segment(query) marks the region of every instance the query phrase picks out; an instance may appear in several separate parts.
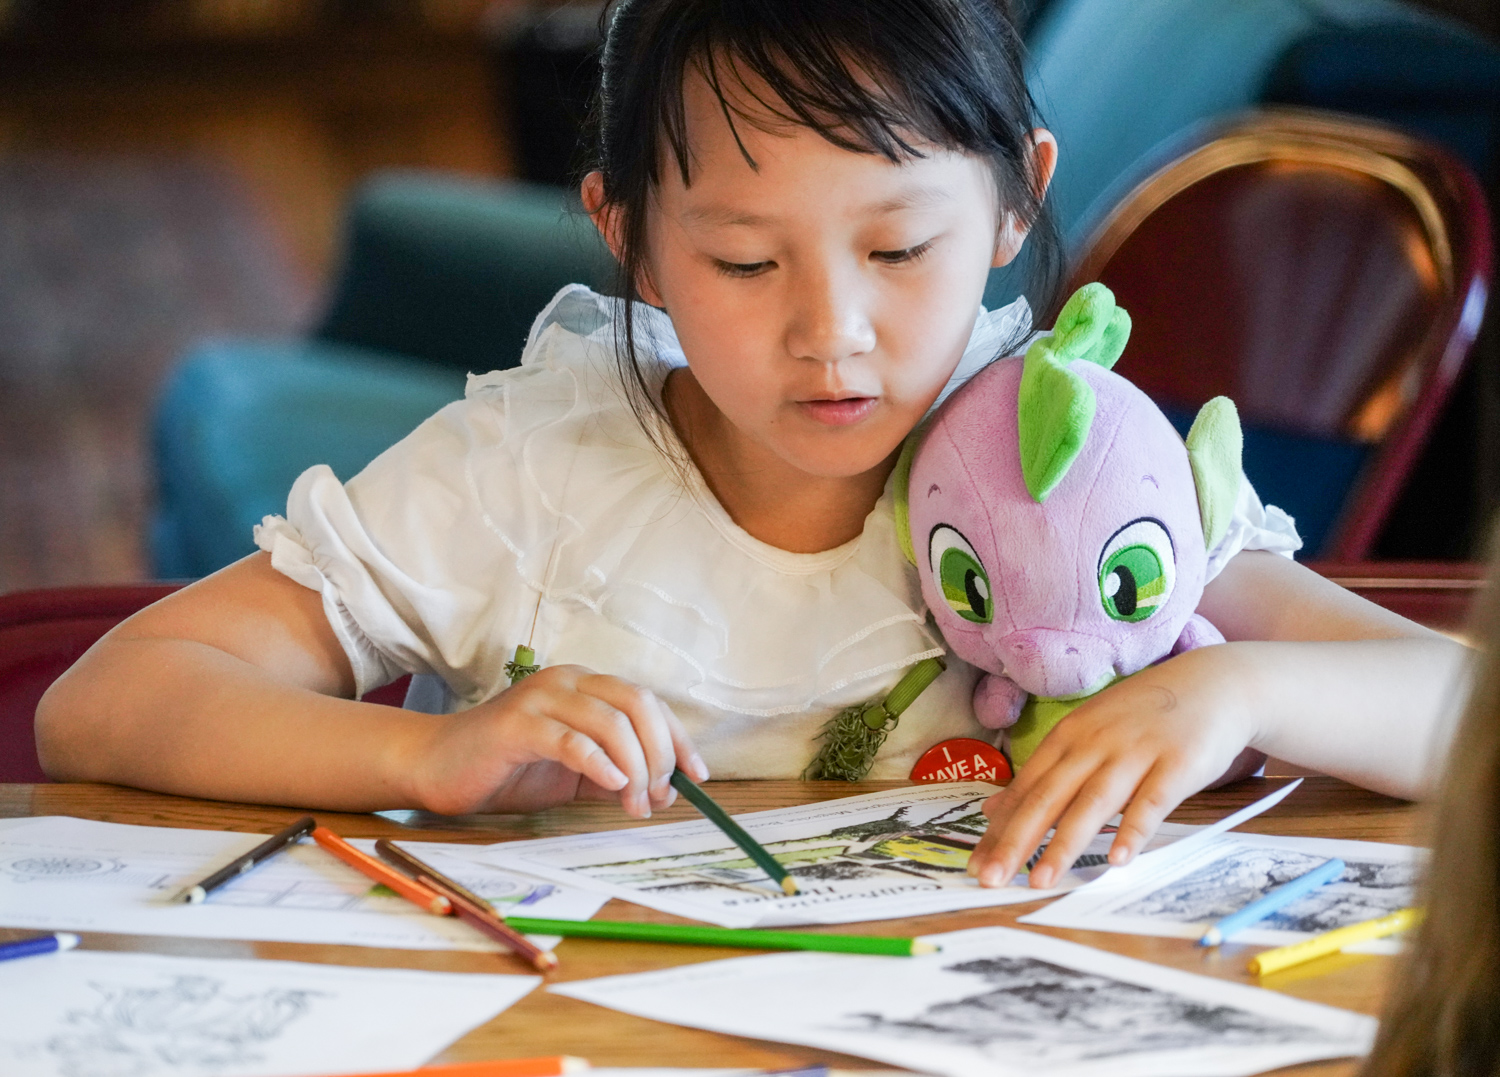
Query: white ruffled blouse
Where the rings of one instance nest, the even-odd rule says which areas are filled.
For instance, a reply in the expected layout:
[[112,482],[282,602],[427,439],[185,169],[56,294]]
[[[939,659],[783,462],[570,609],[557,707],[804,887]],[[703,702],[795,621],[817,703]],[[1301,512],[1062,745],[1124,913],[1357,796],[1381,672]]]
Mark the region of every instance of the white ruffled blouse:
[[[626,396],[614,355],[616,302],[575,284],[560,292],[534,322],[519,368],[469,377],[465,399],[445,407],[344,485],[323,464],[306,470],[291,490],[286,517],[267,516],[254,535],[278,571],[322,594],[325,611],[351,662],[360,695],[409,672],[416,675],[407,705],[443,714],[481,703],[509,685],[503,666],[529,638],[541,664],[575,663],[647,686],[675,710],[716,778],[796,778],[816,752],[815,734],[827,719],[847,705],[883,696],[911,664],[945,650],[928,622],[916,576],[896,544],[889,489],[871,512],[858,539],[814,555],[787,552],[756,539],[734,523],[689,464],[686,484],[642,427]],[[947,737],[993,737],[972,714],[973,669],[950,657],[948,669],[905,714],[876,759],[871,778],[904,778],[921,752]],[[1300,545],[1288,516],[1264,507],[1246,482],[1230,532],[1211,556],[1211,574],[1242,548],[1290,552]],[[996,312],[981,311],[968,347],[944,396],[1029,329],[1029,308],[1022,299]],[[670,369],[686,364],[668,318],[654,308],[636,309],[637,340],[648,385],[658,394]],[[671,427],[657,422],[655,436],[673,443]]]

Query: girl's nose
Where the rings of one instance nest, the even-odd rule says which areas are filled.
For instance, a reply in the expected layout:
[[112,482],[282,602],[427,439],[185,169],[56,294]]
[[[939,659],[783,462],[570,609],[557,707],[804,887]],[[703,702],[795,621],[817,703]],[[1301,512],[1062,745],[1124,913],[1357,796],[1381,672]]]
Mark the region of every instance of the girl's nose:
[[823,362],[834,362],[872,351],[876,344],[874,327],[857,283],[841,281],[835,273],[822,273],[814,280],[811,275],[795,283],[791,300],[793,308],[787,334],[787,348],[794,357]]

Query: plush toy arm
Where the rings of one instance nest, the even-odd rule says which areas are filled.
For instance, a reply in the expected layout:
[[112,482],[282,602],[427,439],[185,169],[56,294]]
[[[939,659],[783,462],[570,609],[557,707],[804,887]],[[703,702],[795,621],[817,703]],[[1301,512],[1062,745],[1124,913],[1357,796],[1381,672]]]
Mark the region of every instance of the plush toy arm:
[[985,673],[979,680],[974,690],[973,703],[976,715],[980,724],[989,729],[1004,729],[1013,725],[1018,719],[1029,694],[1008,677]]
[[1191,616],[1169,654],[1177,655],[1200,647],[1225,643],[1225,638],[1214,625],[1197,613]]

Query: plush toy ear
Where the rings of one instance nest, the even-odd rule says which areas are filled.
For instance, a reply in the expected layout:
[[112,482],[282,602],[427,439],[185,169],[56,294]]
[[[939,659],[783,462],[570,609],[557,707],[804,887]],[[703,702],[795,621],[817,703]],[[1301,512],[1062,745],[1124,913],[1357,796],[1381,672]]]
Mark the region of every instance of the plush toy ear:
[[1093,282],[1078,289],[1069,299],[1059,314],[1050,339],[1059,360],[1064,363],[1081,360],[1091,362],[1110,370],[1123,352],[1131,330],[1131,322],[1126,310],[1117,306],[1112,292],[1100,282]]
[[1094,391],[1083,378],[1058,359],[1049,337],[1034,342],[1028,350],[1024,362],[1018,400],[1018,427],[1020,463],[1026,487],[1035,501],[1042,503],[1068,471],[1085,442],[1095,414],[1096,402]]
[[1238,498],[1242,474],[1243,435],[1235,406],[1231,400],[1222,396],[1211,399],[1199,411],[1186,438],[1186,445],[1196,487],[1206,547],[1212,550],[1226,533]]
[[920,426],[909,435],[904,443],[893,474],[893,515],[899,545],[907,560],[916,567],[918,563],[910,532],[910,475],[923,426]]

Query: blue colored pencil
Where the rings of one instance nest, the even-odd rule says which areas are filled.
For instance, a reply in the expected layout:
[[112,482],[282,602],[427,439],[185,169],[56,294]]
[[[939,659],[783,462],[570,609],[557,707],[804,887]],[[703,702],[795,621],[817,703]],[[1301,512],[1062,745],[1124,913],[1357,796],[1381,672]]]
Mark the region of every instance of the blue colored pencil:
[[71,933],[54,933],[0,945],[0,961],[73,949],[79,944],[79,936]]
[[1340,877],[1347,866],[1341,859],[1334,858],[1271,891],[1237,911],[1219,920],[1199,940],[1199,946],[1217,946],[1233,934],[1272,915],[1276,912],[1319,887]]

